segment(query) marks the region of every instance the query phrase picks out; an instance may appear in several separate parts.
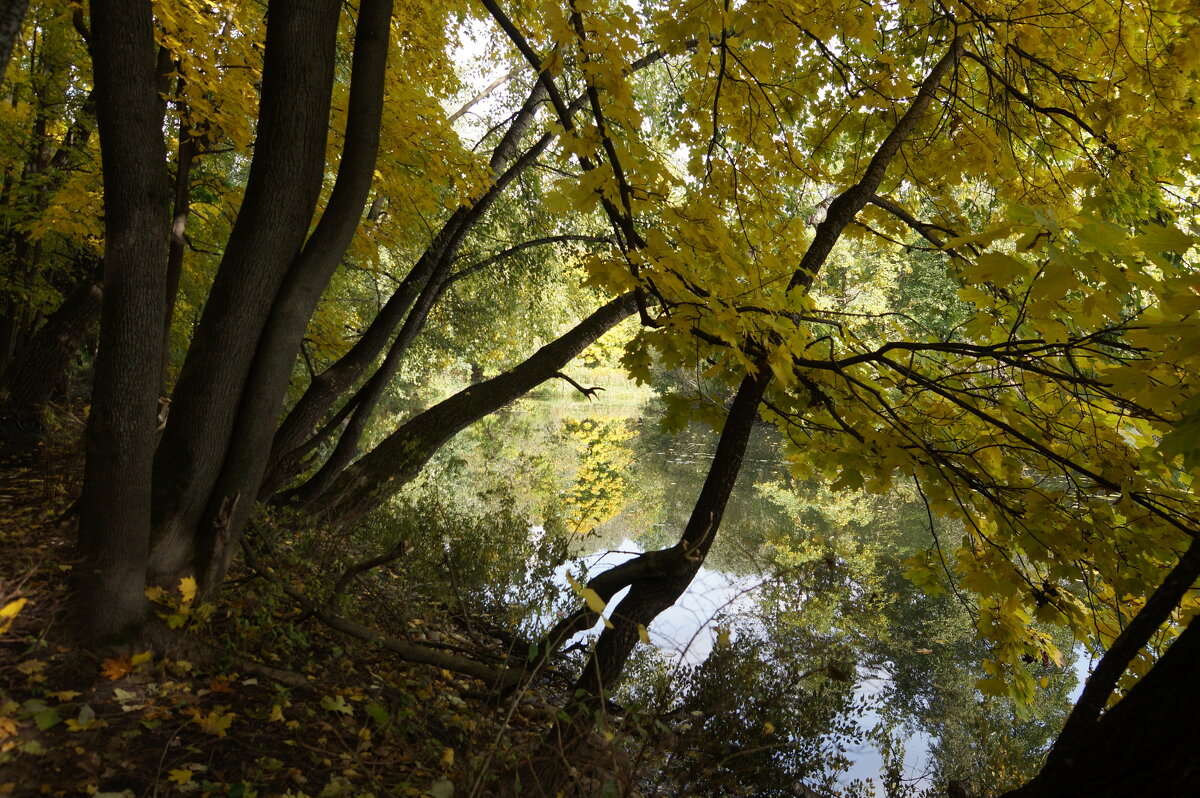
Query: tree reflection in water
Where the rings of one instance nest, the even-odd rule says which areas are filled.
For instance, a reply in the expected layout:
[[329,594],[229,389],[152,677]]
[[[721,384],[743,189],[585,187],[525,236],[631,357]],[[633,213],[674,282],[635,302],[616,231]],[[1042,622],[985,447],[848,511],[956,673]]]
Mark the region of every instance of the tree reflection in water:
[[[933,544],[924,503],[902,480],[885,496],[794,480],[786,471],[773,430],[763,427],[756,436],[707,566],[677,606],[663,615],[649,631],[653,646],[640,646],[617,695],[640,742],[634,752],[645,783],[697,795],[795,796],[797,783],[848,796],[944,795],[948,786],[979,796],[998,794],[1030,778],[1066,716],[1077,677],[1071,664],[1033,663],[1040,687],[1031,707],[978,692],[988,648],[976,635],[973,599],[945,585],[933,596],[904,579],[904,561]],[[430,469],[435,477],[450,468],[472,496],[454,497],[484,510],[499,497],[538,528],[536,556],[526,546],[498,552],[498,557],[546,557],[549,550],[570,555],[556,567],[516,561],[498,569],[513,581],[503,592],[492,582],[486,591],[493,601],[500,593],[532,637],[572,601],[567,575],[577,580],[644,551],[673,544],[691,509],[715,445],[715,434],[696,424],[673,435],[661,431],[655,401],[598,412],[604,405],[528,401],[467,431]],[[938,535],[954,538],[959,532],[946,527]],[[1056,642],[1069,652],[1072,640]]]

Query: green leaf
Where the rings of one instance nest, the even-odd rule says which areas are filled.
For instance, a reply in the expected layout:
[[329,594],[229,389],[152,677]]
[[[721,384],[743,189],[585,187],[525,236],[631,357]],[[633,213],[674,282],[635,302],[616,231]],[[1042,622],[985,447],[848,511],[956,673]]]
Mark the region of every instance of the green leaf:
[[386,706],[378,702],[374,702],[367,705],[364,710],[368,717],[378,725],[383,726],[389,721],[391,716]]
[[1003,679],[995,677],[986,677],[977,681],[976,686],[984,695],[988,696],[999,697],[1007,695],[1008,691],[1006,683]]
[[1184,233],[1175,227],[1168,227],[1156,224],[1149,224],[1142,233],[1133,239],[1135,245],[1144,253],[1154,255],[1165,252],[1184,254],[1195,242],[1195,237]]
[[34,715],[33,719],[39,730],[44,731],[60,723],[62,719],[56,709],[48,708]]
[[326,710],[340,713],[349,716],[353,715],[354,711],[352,707],[347,703],[344,696],[339,695],[335,696],[323,696],[319,705]]

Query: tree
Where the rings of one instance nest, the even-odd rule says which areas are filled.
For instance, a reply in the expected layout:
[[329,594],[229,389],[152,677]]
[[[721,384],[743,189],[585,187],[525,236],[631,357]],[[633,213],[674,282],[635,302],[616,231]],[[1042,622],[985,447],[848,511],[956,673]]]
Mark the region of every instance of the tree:
[[[570,8],[546,21],[538,43],[493,2],[490,13],[553,94],[557,55],[543,66],[546,41],[571,41],[590,91],[592,123],[579,133],[580,165],[600,186],[577,200],[599,206],[625,238],[624,261],[593,264],[599,278],[614,286],[636,285],[660,307],[629,364],[644,375],[650,346],[669,364],[695,363],[740,384],[726,416],[718,456],[678,546],[616,567],[590,582],[601,601],[630,586],[576,686],[589,697],[614,683],[642,628],[683,591],[710,546],[759,407],[793,440],[799,470],[831,472],[841,486],[885,488],[899,468],[922,482],[932,510],[969,521],[967,545],[945,555],[967,585],[988,597],[980,629],[995,646],[981,689],[1027,700],[1032,680],[1022,661],[1060,658],[1052,643],[1027,625],[1034,616],[1070,626],[1085,636],[1101,616],[1094,645],[1110,652],[1092,686],[1104,698],[1136,652],[1152,640],[1197,576],[1184,550],[1196,531],[1184,474],[1153,445],[1179,416],[1193,359],[1181,341],[1196,341],[1189,317],[1196,275],[1184,256],[1194,239],[1173,223],[1188,212],[1186,187],[1167,192],[1142,181],[1172,159],[1146,138],[1189,136],[1176,123],[1190,106],[1182,83],[1159,81],[1163,73],[1191,74],[1196,66],[1167,41],[1192,29],[1181,17],[1160,18],[1133,36],[1153,65],[1146,69],[1121,58],[1121,80],[1147,87],[1153,124],[1123,123],[1129,95],[1085,64],[1130,45],[1117,16],[1072,18],[1090,33],[1072,49],[1050,33],[1069,13],[1050,4],[1032,4],[1020,18],[1001,8],[813,8],[798,16],[768,4],[705,4],[663,9],[655,31],[694,53],[676,76],[688,112],[670,132],[691,179],[671,181],[669,162],[645,148],[622,61],[635,23],[619,10]],[[911,326],[828,308],[817,299],[822,267],[852,225],[908,250],[922,240],[950,256],[963,286],[958,298],[974,312],[944,337],[910,338]],[[779,213],[805,185],[826,193],[811,217]],[[591,606],[550,632],[547,647],[596,618]],[[592,698],[546,744],[570,750],[571,723],[587,724]],[[540,765],[521,774],[553,794],[562,775]],[[978,185],[994,218],[975,219],[965,193]],[[803,222],[820,217],[810,238]]]
[[[123,17],[91,34],[97,89],[109,110],[136,95],[145,106],[143,117],[97,116],[102,148],[113,160],[105,193],[105,302],[90,429],[89,468],[81,516],[81,542],[91,565],[82,592],[86,628],[99,638],[125,633],[144,618],[141,590],[147,580],[169,584],[192,575],[207,592],[220,583],[258,498],[268,498],[297,475],[292,455],[315,448],[341,420],[350,419],[330,460],[304,495],[318,493],[350,463],[367,420],[445,287],[487,267],[486,263],[453,270],[468,234],[509,186],[538,160],[554,135],[525,138],[540,100],[537,89],[495,143],[477,187],[464,172],[478,169],[451,131],[460,161],[443,164],[465,193],[352,348],[313,378],[275,432],[304,336],[323,292],[360,228],[377,165],[394,170],[378,191],[405,193],[395,161],[378,162],[379,139],[397,120],[383,115],[385,106],[413,108],[401,101],[427,89],[397,83],[403,67],[421,64],[418,74],[446,65],[447,10],[431,9],[429,40],[413,42],[389,70],[391,2],[363,2],[355,20],[346,115],[335,179],[320,214],[316,214],[325,177],[328,127],[335,99],[340,5],[326,2],[278,3],[268,8],[253,155],[244,166],[245,186],[171,394],[170,414],[157,438],[165,329],[170,325],[182,268],[181,240],[189,213],[191,162],[224,138],[245,147],[236,115],[246,115],[244,84],[223,84],[231,71],[255,72],[257,24],[233,3],[226,10],[200,3],[177,13],[141,4],[137,21]],[[634,310],[630,299],[616,299],[508,376],[496,377],[473,403],[451,402],[424,416],[418,426],[426,433],[432,420],[444,425],[414,467],[457,430],[559,372],[570,357]],[[153,217],[169,181],[162,141],[162,79],[177,74],[173,120],[180,138],[171,216]],[[446,127],[426,141],[418,116],[402,132],[419,140],[407,151],[388,148],[392,158],[432,159],[449,146]],[[596,236],[560,235],[525,242],[493,257],[493,263],[524,247],[607,240]],[[140,82],[127,81],[123,61],[137,51]],[[433,167],[419,175],[422,187],[436,186],[439,171]],[[159,252],[164,224],[171,228],[169,251]],[[436,91],[420,98],[417,107],[436,105]],[[334,421],[325,415],[352,391]],[[125,239],[136,252],[113,259]],[[127,49],[112,57],[109,35]],[[109,594],[129,594],[124,602],[96,600]],[[136,295],[112,294],[128,280]],[[207,36],[214,42],[206,52],[194,44]],[[151,321],[157,324],[159,343],[150,342]],[[417,206],[417,216],[441,204]],[[215,65],[217,54],[235,63]]]
[[[162,77],[182,74],[171,117],[184,139],[216,137],[212,99],[232,93],[195,53],[200,31],[218,30],[215,41],[253,41],[261,26],[244,11],[205,3],[182,18],[163,6],[96,1],[91,35],[105,191],[104,297],[81,520],[92,631],[116,635],[141,621],[145,578],[169,583],[191,573],[207,591],[219,585],[256,503],[303,477],[309,453],[330,456],[296,492],[301,509],[334,520],[380,504],[453,432],[536,384],[620,318],[636,313],[643,326],[624,362],[643,379],[652,364],[698,369],[731,391],[716,457],[680,541],[593,577],[587,602],[539,643],[533,666],[596,618],[596,606],[629,587],[575,685],[581,697],[547,739],[546,753],[572,750],[648,624],[686,589],[713,544],[752,429],[760,416],[781,427],[798,474],[828,474],[836,486],[884,491],[899,473],[916,480],[932,514],[960,518],[967,532],[957,549],[937,548],[909,563],[917,583],[943,569],[983,597],[979,630],[993,646],[979,690],[1027,702],[1033,681],[1025,661],[1061,661],[1061,652],[1031,621],[1062,624],[1106,654],[1058,744],[1065,752],[1113,725],[1102,711],[1115,693],[1129,714],[1160,699],[1137,675],[1191,656],[1180,631],[1196,603],[1187,593],[1200,574],[1191,474],[1180,466],[1196,450],[1193,397],[1198,354],[1190,152],[1195,151],[1196,14],[1134,2],[1076,9],[1050,0],[961,4],[603,3],[406,7],[399,61],[418,70],[420,82],[397,82],[389,0],[362,0],[356,12],[344,130],[329,160],[327,130],[347,67],[339,57],[341,5],[323,0],[270,1],[262,50],[258,111],[230,103],[255,126],[242,195],[177,380],[161,441],[155,435],[165,333],[174,300],[170,212],[186,217],[190,153],[179,147],[173,208],[163,132]],[[589,280],[615,300],[514,370],[458,395],[406,424],[355,463],[362,431],[456,272],[456,259],[503,193],[524,181],[541,189],[543,213],[569,220],[544,243],[590,242]],[[433,231],[402,249],[411,265],[350,347],[305,381],[295,367],[306,329],[365,215],[377,164],[390,176],[375,189],[390,208],[411,198]],[[490,157],[471,157],[436,104],[447,74],[453,20],[485,12],[492,26],[486,36],[529,80],[485,139]],[[947,320],[860,307],[829,267],[859,238],[857,257],[892,264],[941,258],[960,284]],[[381,129],[401,140],[419,135],[407,170],[379,161]],[[525,768],[520,781],[556,793],[564,767]]]

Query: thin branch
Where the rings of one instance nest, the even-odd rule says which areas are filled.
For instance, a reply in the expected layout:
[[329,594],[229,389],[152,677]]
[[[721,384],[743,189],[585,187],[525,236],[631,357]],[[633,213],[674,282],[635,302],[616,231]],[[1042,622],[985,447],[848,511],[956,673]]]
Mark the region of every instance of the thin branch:
[[475,105],[485,99],[497,89],[504,84],[519,74],[519,68],[515,67],[500,77],[495,80],[456,111],[447,117],[447,121],[452,123],[465,114]]
[[597,386],[589,388],[585,387],[563,372],[556,372],[553,376],[561,379],[567,382],[586,397],[590,400],[595,396],[597,392],[605,390],[603,387]]

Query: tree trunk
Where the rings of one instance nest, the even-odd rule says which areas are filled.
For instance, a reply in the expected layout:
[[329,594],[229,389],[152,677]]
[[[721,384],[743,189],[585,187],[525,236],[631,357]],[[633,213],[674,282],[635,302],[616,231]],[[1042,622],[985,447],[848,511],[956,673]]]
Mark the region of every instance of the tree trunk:
[[592,731],[594,713],[602,704],[605,690],[617,684],[627,659],[640,638],[640,627],[646,627],[662,612],[672,606],[687,589],[712,545],[740,470],[763,394],[771,379],[771,371],[761,362],[756,373],[744,378],[731,405],[708,475],[680,540],[662,565],[630,583],[630,591],[611,613],[612,626],[602,634],[572,691],[579,698],[568,707],[566,720],[558,720],[546,736],[538,754],[517,773],[523,789],[533,795],[555,796],[564,785],[573,754]]
[[[381,375],[366,392],[372,393],[389,382],[408,346],[420,331],[456,256],[469,232],[507,187],[537,160],[554,138],[547,133],[518,158],[517,147],[520,139],[531,125],[544,93],[536,86],[491,156],[490,165],[497,177],[495,182],[473,205],[455,210],[362,336],[344,356],[315,378],[284,420],[274,438],[269,459],[272,465],[260,489],[260,498],[270,497],[299,473],[302,458],[314,448],[311,437],[334,404],[366,371],[388,344],[388,340],[397,328],[402,327],[380,369]],[[344,461],[332,473],[340,473]],[[338,460],[344,460],[345,446]]]
[[78,584],[76,617],[84,637],[96,641],[127,635],[141,624],[147,610],[144,589],[151,525],[151,466],[155,442],[158,385],[162,360],[162,326],[170,204],[165,141],[162,134],[162,107],[158,99],[153,11],[149,0],[92,0],[92,45],[104,184],[105,237],[104,288],[99,349],[89,421],[79,543],[82,557],[76,572]]
[[1043,771],[1027,785],[1005,794],[1004,798],[1122,798],[1129,796],[1154,796],[1158,798],[1190,798],[1200,793],[1200,727],[1195,720],[1200,716],[1200,691],[1196,685],[1200,667],[1200,621],[1194,619],[1151,670],[1136,683],[1124,698],[1064,748],[1056,744]]
[[99,283],[89,278],[76,288],[56,311],[48,317],[31,341],[23,350],[4,382],[5,399],[4,406],[10,411],[26,416],[40,416],[56,390],[64,381],[72,362],[84,340],[92,330],[100,316],[102,291]]
[[493,378],[469,387],[409,420],[370,452],[349,468],[324,492],[306,503],[306,509],[341,525],[353,523],[381,504],[415,476],[434,453],[448,440],[468,425],[522,396],[539,384],[551,378],[586,347],[636,310],[634,295],[629,293],[612,300],[560,338],[548,344],[518,366]]
[[[615,685],[639,636],[639,626],[647,626],[684,592],[701,565],[715,537],[732,487],[737,477],[758,406],[772,377],[765,355],[755,357],[755,371],[744,378],[731,407],[712,466],[680,542],[674,548],[680,561],[677,567],[651,577],[630,580],[630,591],[613,612],[612,627],[603,631],[576,685],[575,695],[580,696],[567,707],[567,720],[558,721],[545,738],[537,757],[517,772],[521,785],[538,784],[539,794],[555,795],[566,780],[571,754],[586,738],[604,691]],[[789,283],[789,290],[808,290],[844,230],[876,192],[888,168],[927,111],[942,80],[956,66],[965,40],[956,37],[948,50],[925,77],[911,105],[880,144],[859,181],[842,192],[832,203]],[[585,611],[576,613],[567,623],[588,616]],[[546,651],[561,641],[552,639],[545,641]],[[616,582],[605,585],[609,589],[616,588]]]
[[156,538],[151,566],[153,580],[173,580],[193,566],[195,534],[223,465],[259,340],[285,276],[307,237],[323,180],[340,4],[337,0],[272,0],[268,6],[266,44],[258,130],[245,195],[172,398],[171,414],[154,462],[154,517]]
[[[362,0],[356,27],[345,141],[335,184],[321,219],[287,275],[262,336],[238,412],[232,442],[200,529],[199,560],[206,573],[200,585],[205,592],[221,582],[258,494],[272,440],[304,332],[323,291],[343,257],[360,222],[369,197],[379,145],[393,0]],[[227,520],[221,516],[226,497],[242,497],[247,500],[235,502]]]
[[0,82],[4,77],[16,40],[19,36],[28,6],[28,0],[3,0],[0,4]]

